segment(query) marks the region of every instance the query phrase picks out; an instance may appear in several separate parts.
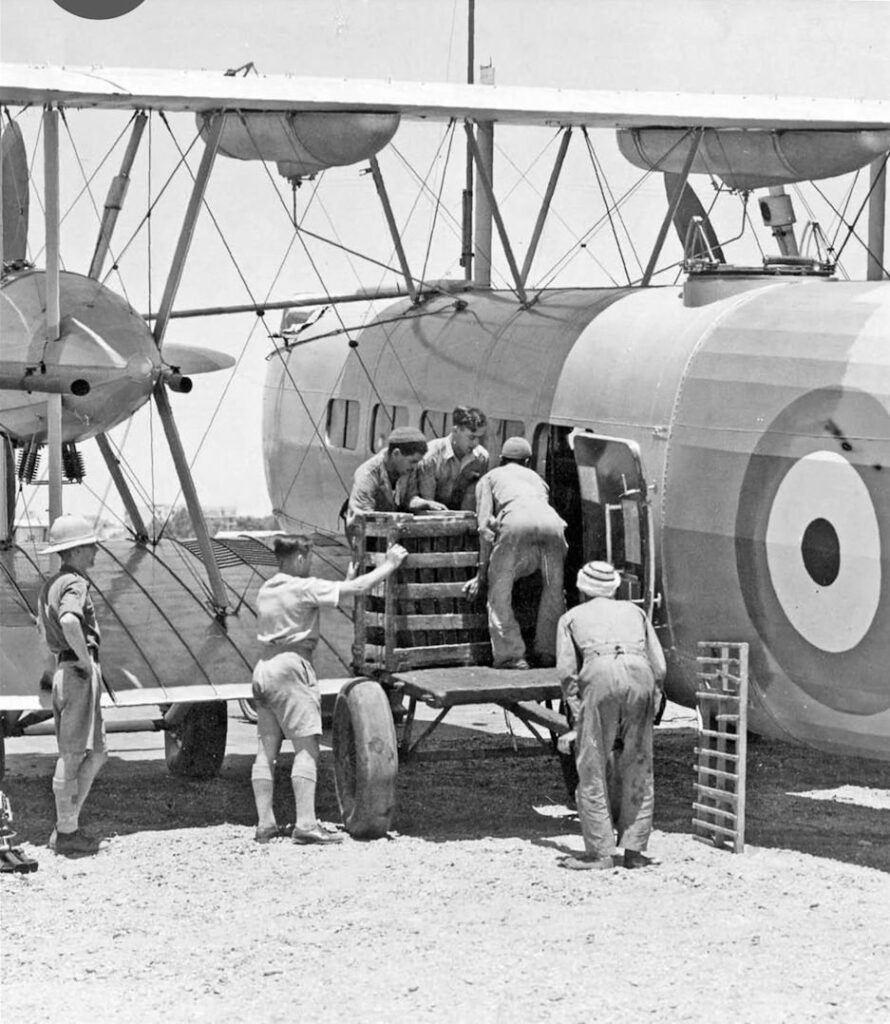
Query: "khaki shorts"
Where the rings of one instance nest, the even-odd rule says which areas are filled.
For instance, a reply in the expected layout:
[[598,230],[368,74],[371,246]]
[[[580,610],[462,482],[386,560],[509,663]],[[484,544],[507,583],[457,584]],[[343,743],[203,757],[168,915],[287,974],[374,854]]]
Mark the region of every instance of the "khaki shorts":
[[321,735],[322,729],[320,688],[314,671],[310,663],[295,651],[277,651],[262,658],[257,664],[253,672],[252,693],[257,705],[271,710],[285,736],[299,738]]
[[57,668],[53,678],[52,701],[59,754],[79,754],[89,750],[104,751],[106,747],[105,733],[101,707],[101,680],[99,667],[93,663],[90,677],[86,678],[78,671],[73,662],[61,662]]

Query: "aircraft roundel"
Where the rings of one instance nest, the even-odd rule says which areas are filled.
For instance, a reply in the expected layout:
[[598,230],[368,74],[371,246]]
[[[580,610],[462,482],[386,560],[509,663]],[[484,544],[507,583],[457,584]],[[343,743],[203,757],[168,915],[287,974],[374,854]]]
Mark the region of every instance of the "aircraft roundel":
[[736,558],[739,582],[751,620],[768,649],[795,683],[823,704],[840,711],[869,715],[890,707],[890,690],[886,683],[890,605],[890,575],[882,552],[890,552],[890,416],[881,403],[866,393],[844,388],[825,388],[806,393],[787,406],[764,431],[750,459],[741,487],[736,524]]
[[58,6],[69,13],[82,18],[93,20],[106,20],[116,18],[129,13],[142,4],[145,0],[53,0]]

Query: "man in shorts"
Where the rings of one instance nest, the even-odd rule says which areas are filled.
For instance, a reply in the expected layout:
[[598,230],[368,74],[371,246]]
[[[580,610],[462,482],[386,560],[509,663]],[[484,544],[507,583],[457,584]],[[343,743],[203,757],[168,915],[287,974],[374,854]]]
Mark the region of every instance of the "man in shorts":
[[56,807],[56,824],[48,844],[58,855],[75,856],[95,854],[101,842],[79,827],[79,816],[94,780],[106,759],[105,735],[100,702],[102,682],[98,658],[100,636],[86,573],[93,566],[97,550],[97,539],[89,522],[77,516],[63,515],[57,518],[50,529],[49,544],[41,554],[60,553],[61,569],[43,584],[38,599],[38,629],[57,662],[52,685],[52,702],[59,755],[52,784]]
[[296,822],[291,839],[298,844],[330,844],[342,841],[342,835],[325,830],[316,820],[315,801],[320,736],[322,732],[320,689],[311,661],[319,635],[318,624],[320,607],[337,607],[342,596],[366,593],[393,573],[407,556],[407,551],[396,543],[387,550],[383,563],[362,576],[338,582],[310,576],[312,548],[311,540],[301,535],[280,535],[272,543],[280,571],[263,584],[257,595],[258,639],[269,648],[257,664],[253,674],[253,694],[257,711],[258,748],[251,778],[258,819],[255,838],[261,844],[283,835],[276,821],[273,805],[274,766],[285,735],[291,741],[295,753],[291,775],[296,808]]

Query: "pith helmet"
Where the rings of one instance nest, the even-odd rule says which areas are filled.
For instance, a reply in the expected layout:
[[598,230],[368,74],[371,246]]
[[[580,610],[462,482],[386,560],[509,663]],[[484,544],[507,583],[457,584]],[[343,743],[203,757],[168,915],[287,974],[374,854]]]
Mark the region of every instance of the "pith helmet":
[[88,521],[82,517],[69,514],[63,514],[54,521],[49,532],[49,545],[41,550],[41,554],[55,553],[90,544],[97,544],[98,540],[92,527]]
[[502,458],[519,461],[530,458],[532,454],[532,450],[528,441],[524,437],[515,436],[506,439],[501,449],[500,454]]

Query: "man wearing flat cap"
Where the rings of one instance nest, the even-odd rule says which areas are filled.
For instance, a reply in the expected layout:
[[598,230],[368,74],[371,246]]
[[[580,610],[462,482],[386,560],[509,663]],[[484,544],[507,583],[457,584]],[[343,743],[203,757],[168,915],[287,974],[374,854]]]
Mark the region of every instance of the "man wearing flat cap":
[[62,515],[53,522],[49,535],[49,544],[40,554],[60,553],[61,568],[44,583],[38,597],[38,630],[57,663],[52,685],[52,702],[59,755],[52,785],[56,808],[56,824],[49,841],[50,848],[59,855],[78,856],[97,853],[101,843],[79,827],[79,816],[94,780],[106,759],[105,733],[100,700],[102,684],[98,659],[100,636],[86,572],[93,566],[97,550],[97,539],[90,524],[80,516]]
[[417,467],[427,450],[427,442],[423,433],[415,428],[404,426],[393,429],[388,438],[386,447],[359,466],[355,473],[346,512],[346,536],[351,537],[352,526],[357,513],[394,512],[445,511],[444,503],[420,497],[417,486]]
[[[566,858],[561,865],[573,869],[612,869],[617,826],[617,845],[624,849],[624,867],[641,868],[652,862],[644,855],[652,829],[654,804],[653,731],[657,690],[667,671],[661,645],[645,612],[631,602],[613,600],[621,578],[609,562],[595,561],[587,563],[578,573],[577,588],[584,602],[568,611],[559,621],[557,637],[557,669],[564,694],[575,724],[575,731],[560,737],[560,749],[566,751],[574,738],[579,781],[575,795],[585,848],[584,856]],[[615,749],[616,802],[619,806],[617,821],[613,821],[607,778],[608,759]]]
[[532,454],[530,444],[522,437],[511,437],[505,441],[500,454],[500,465],[481,477],[476,487],[476,506],[480,543],[480,553],[477,575],[464,586],[465,593],[473,600],[487,586],[487,607],[494,668],[529,669],[529,664],[519,624],[514,613],[512,597],[515,582],[540,569],[543,585],[536,621],[534,656],[539,665],[554,665],[555,659],[556,624],[565,607],[563,584],[564,563],[567,547],[564,537],[565,523],[549,503],[549,491],[545,482],[528,465]]

